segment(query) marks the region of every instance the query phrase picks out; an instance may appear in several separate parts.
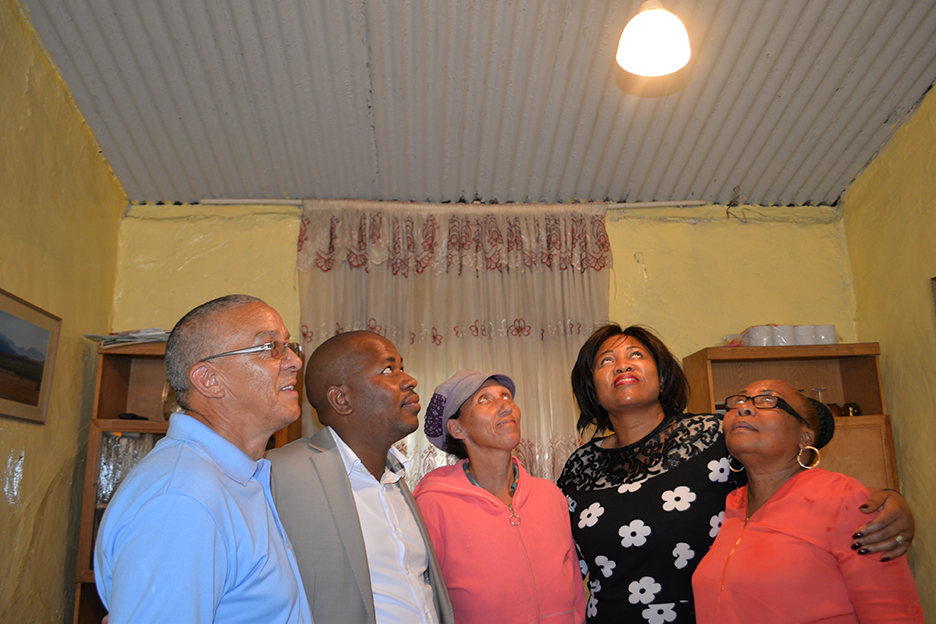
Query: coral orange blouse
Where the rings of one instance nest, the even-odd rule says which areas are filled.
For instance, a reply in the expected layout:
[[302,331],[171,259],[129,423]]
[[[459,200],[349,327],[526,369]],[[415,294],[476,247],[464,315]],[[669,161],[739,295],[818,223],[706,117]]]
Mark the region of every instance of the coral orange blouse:
[[801,623],[924,623],[924,618],[914,583],[905,557],[882,563],[877,555],[860,555],[850,548],[854,531],[868,520],[858,509],[868,499],[868,492],[858,481],[841,474],[816,469],[798,473],[789,479],[765,504],[746,521],[747,485],[728,495],[723,525],[715,541],[692,576],[698,624]]

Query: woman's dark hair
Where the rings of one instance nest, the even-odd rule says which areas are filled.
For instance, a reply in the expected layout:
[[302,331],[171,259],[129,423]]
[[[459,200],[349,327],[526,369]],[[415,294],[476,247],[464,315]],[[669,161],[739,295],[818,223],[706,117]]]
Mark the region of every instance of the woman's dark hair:
[[602,345],[610,338],[618,336],[631,337],[637,340],[651,353],[658,372],[660,392],[659,399],[665,415],[680,414],[685,410],[689,396],[689,387],[687,379],[678,360],[652,331],[639,325],[634,325],[624,328],[616,323],[609,323],[596,329],[581,348],[571,374],[572,389],[580,411],[577,428],[581,434],[593,425],[597,427],[597,432],[610,431],[611,427],[610,418],[607,411],[599,404],[594,382],[595,359]]
[[834,435],[835,429],[835,423],[834,418],[828,406],[814,399],[808,397],[804,397],[804,402],[803,416],[807,419],[809,427],[815,432],[814,447],[821,448],[830,442]]

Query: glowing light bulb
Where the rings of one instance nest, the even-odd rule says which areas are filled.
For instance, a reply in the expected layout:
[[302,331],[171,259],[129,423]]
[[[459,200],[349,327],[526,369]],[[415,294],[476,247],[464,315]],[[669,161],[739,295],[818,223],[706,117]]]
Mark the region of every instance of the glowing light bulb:
[[638,75],[652,77],[674,73],[686,65],[690,58],[691,52],[687,31],[681,22],[675,15],[664,9],[659,0],[649,0],[641,6],[641,10],[626,26],[621,37],[616,57],[617,63],[628,72]]

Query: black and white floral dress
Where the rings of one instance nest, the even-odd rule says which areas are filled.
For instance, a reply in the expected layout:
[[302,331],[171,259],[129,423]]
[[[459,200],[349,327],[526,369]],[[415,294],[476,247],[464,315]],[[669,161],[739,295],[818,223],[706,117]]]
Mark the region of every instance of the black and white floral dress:
[[729,469],[720,415],[713,414],[668,416],[654,431],[636,444],[614,449],[601,449],[599,438],[580,447],[568,460],[557,483],[568,499],[573,534],[590,594],[586,609],[588,623],[623,623],[654,624],[695,622],[690,578],[700,559],[706,554],[722,524],[726,495],[739,484]]

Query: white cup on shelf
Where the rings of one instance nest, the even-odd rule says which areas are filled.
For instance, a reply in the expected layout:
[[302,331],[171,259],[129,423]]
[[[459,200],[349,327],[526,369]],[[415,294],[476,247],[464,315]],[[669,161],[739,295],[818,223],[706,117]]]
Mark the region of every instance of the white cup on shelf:
[[794,330],[794,326],[790,325],[778,325],[771,327],[772,337],[772,342],[773,346],[788,346],[796,344]]
[[771,328],[768,326],[753,326],[744,331],[742,338],[742,346],[751,346],[762,347],[771,345]]
[[816,339],[815,326],[811,325],[796,325],[794,329],[795,345],[811,345],[816,344]]
[[816,344],[835,344],[836,340],[835,325],[817,325],[815,328],[815,338]]

